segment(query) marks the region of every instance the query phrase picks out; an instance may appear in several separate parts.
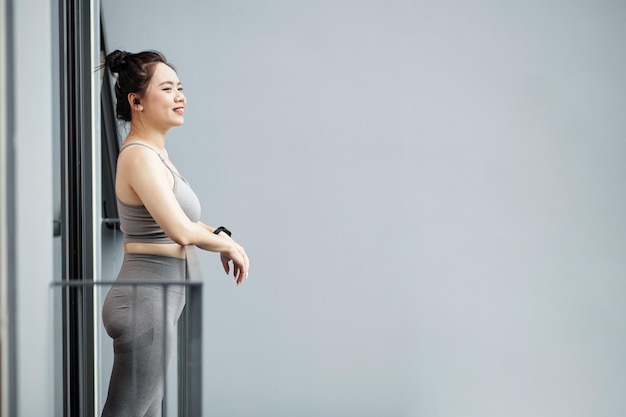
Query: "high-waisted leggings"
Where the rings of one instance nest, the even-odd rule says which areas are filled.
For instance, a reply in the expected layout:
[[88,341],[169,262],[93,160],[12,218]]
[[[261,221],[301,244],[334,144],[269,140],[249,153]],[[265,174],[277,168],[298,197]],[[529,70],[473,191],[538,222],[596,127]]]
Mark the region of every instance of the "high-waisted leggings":
[[[160,415],[166,368],[170,361],[175,335],[174,328],[185,304],[185,286],[141,285],[114,285],[109,291],[103,305],[103,321],[106,331],[113,340],[114,360],[107,398],[102,417],[154,417]],[[184,259],[154,255],[136,254],[126,254],[116,282],[147,280],[156,281],[185,281],[186,263]]]

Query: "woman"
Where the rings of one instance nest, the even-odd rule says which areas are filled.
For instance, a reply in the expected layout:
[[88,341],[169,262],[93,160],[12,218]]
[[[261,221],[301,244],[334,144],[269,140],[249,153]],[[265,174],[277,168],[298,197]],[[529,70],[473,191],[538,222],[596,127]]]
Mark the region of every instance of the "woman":
[[[230,232],[223,227],[215,228],[200,222],[200,204],[194,192],[169,159],[165,147],[166,135],[169,129],[183,124],[186,101],[180,81],[175,70],[158,51],[147,51],[133,54],[117,50],[106,56],[104,66],[117,75],[115,90],[117,101],[117,118],[130,123],[130,129],[121,149],[117,162],[116,191],[121,228],[124,235],[124,259],[117,281],[163,280],[168,282],[185,279],[185,246],[192,245],[208,251],[219,252],[224,269],[228,275],[232,266],[233,276],[238,286],[248,275],[249,261],[244,249],[230,237]],[[149,417],[159,415],[163,398],[164,364],[169,363],[175,325],[184,305],[184,286],[141,286],[120,285],[111,287],[103,306],[103,321],[108,334],[114,339],[114,363],[103,417]]]

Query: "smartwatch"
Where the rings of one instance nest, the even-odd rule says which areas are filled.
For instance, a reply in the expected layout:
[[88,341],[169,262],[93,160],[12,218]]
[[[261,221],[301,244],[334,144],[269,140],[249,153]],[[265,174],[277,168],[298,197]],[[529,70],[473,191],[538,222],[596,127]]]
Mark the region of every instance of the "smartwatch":
[[217,235],[222,232],[226,233],[229,237],[233,235],[232,234],[226,227],[222,226],[221,226],[217,228],[216,228],[213,233]]

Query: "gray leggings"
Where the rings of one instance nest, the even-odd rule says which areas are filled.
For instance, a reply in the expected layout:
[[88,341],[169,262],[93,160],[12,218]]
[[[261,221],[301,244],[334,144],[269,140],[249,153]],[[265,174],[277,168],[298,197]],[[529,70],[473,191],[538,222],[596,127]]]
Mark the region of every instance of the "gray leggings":
[[[175,337],[174,327],[181,313],[185,303],[185,286],[115,285],[108,292],[103,307],[103,322],[108,335],[113,338],[114,354],[114,361],[107,398],[102,417],[155,417],[160,415],[163,396],[165,370],[170,361],[173,344]],[[122,282],[126,280],[135,281],[139,280],[172,281],[185,280],[186,264],[184,259],[154,255],[134,254],[125,254],[124,259],[117,281]]]

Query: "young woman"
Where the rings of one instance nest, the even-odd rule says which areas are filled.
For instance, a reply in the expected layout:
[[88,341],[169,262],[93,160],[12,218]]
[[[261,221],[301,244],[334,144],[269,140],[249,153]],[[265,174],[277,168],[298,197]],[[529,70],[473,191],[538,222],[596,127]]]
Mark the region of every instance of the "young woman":
[[[121,228],[124,235],[124,259],[117,281],[162,280],[169,282],[186,279],[185,246],[192,245],[208,251],[219,252],[223,266],[228,275],[231,270],[238,286],[248,275],[249,261],[244,249],[230,237],[230,232],[223,227],[215,228],[200,222],[200,204],[194,192],[169,159],[165,149],[166,135],[169,129],[183,124],[186,102],[181,83],[174,68],[158,51],[147,51],[133,54],[117,50],[106,56],[104,66],[117,76],[115,87],[117,102],[116,114],[119,119],[130,123],[130,129],[121,149],[117,162],[116,191]],[[102,417],[136,416],[151,417],[159,415],[163,398],[164,364],[169,363],[175,325],[184,306],[184,287],[140,286],[119,285],[111,287],[103,306],[103,321],[108,334],[113,338],[114,360],[108,395]]]

